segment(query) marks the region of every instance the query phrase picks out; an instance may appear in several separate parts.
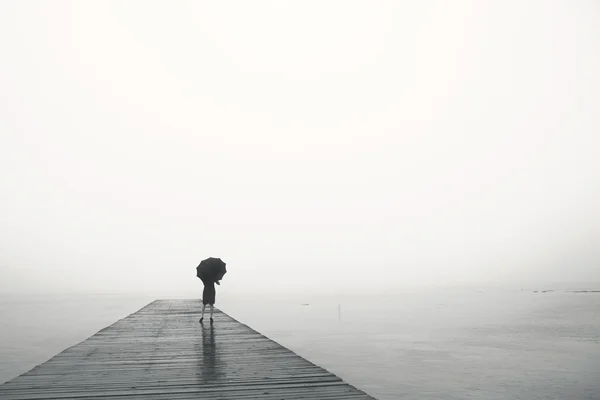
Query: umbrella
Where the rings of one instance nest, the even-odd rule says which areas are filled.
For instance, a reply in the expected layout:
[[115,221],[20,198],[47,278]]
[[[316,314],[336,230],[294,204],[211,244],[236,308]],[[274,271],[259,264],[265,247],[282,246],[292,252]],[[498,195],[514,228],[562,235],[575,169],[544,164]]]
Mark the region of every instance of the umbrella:
[[226,263],[219,258],[211,257],[201,261],[197,268],[197,277],[203,280],[208,280],[217,281],[221,280],[226,272]]

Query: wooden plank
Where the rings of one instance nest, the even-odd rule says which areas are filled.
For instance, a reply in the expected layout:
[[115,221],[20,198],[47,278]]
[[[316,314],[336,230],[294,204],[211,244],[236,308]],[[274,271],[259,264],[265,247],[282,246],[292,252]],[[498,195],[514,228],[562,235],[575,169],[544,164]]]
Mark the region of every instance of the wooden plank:
[[215,310],[214,325],[208,321],[198,324],[201,307],[200,300],[157,300],[131,315],[102,330],[88,339],[66,350],[28,372],[0,386],[0,399],[12,400],[91,399],[129,400],[136,399],[164,400],[209,399],[284,399],[288,400],[305,399],[339,400],[372,398],[324,369],[313,364],[222,312]]

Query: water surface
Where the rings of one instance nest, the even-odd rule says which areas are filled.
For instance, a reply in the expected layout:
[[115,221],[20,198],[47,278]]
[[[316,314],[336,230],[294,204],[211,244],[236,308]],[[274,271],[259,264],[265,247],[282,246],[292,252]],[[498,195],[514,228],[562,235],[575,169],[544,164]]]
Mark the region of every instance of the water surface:
[[[600,293],[534,292],[530,290],[507,290],[439,289],[402,291],[358,296],[338,294],[320,295],[306,293],[271,296],[241,295],[221,290],[217,297],[218,305],[232,316],[317,364],[322,366],[379,399],[508,399],[600,399],[600,385],[597,379],[600,368]],[[152,296],[98,296],[2,296],[0,306],[3,327],[0,331],[0,382],[13,378],[154,300]]]

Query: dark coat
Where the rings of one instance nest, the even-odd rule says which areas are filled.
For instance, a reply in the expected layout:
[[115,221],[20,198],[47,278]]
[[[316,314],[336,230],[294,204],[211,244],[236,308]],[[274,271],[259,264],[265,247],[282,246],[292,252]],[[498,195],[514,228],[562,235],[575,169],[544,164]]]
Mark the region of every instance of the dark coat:
[[202,280],[204,287],[202,298],[203,304],[205,305],[210,304],[208,305],[213,305],[215,304],[215,300],[216,294],[215,285],[214,281],[210,280]]

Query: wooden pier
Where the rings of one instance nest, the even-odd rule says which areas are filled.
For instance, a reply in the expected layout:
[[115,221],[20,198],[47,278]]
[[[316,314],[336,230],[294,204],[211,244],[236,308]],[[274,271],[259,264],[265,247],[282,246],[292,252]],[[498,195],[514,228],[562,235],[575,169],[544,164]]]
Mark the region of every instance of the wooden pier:
[[221,312],[215,310],[214,323],[210,323],[206,314],[204,324],[198,324],[202,302],[196,300],[157,300],[131,315],[102,330],[88,339],[66,350],[28,372],[0,386],[0,400],[49,399],[100,399],[123,400],[142,399],[159,400],[210,399],[275,399],[279,400],[306,399],[332,400],[337,399],[373,399],[370,396],[346,383],[336,376],[306,360],[268,338]]

